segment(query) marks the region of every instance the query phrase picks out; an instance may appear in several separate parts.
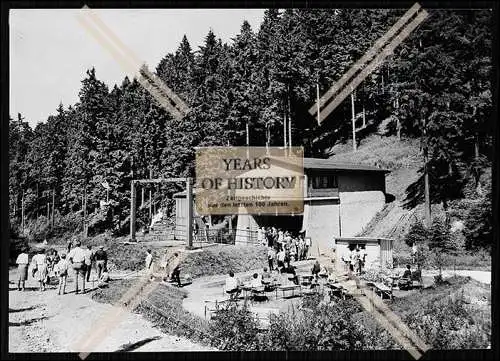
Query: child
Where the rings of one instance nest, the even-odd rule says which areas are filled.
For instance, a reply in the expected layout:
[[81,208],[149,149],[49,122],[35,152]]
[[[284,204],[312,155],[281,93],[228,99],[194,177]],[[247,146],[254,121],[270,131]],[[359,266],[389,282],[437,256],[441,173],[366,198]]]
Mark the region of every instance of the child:
[[98,286],[99,288],[103,288],[108,286],[108,282],[110,281],[110,277],[106,267],[103,271],[99,280]]
[[60,255],[60,259],[58,262],[55,266],[55,271],[59,278],[59,280],[58,295],[65,294],[65,289],[67,281],[68,272],[69,264],[68,260],[66,259],[66,255],[67,254],[63,253]]

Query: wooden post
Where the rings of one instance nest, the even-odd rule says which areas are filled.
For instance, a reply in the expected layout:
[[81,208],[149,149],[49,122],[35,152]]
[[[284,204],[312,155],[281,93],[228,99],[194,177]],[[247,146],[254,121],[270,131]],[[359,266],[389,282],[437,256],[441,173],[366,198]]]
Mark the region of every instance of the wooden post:
[[47,202],[47,225],[50,226],[50,202]]
[[316,92],[317,100],[316,98],[317,112],[317,116],[318,126],[320,123],[320,96],[319,81],[317,81],[316,86]]
[[287,147],[287,126],[286,111],[284,111],[283,123],[284,131],[283,129],[284,145],[285,150]]
[[[188,178],[186,182],[186,187],[187,209],[187,213],[188,211],[187,220],[187,241],[188,249],[191,249],[193,246],[193,196],[192,189],[191,178]],[[199,231],[202,232],[201,228]]]
[[25,192],[23,189],[22,193],[21,206],[21,224],[22,232],[24,235],[25,217],[25,213],[24,211],[25,207],[24,196]]
[[246,126],[246,145],[248,148],[249,144],[249,122],[247,119]]
[[144,198],[145,192],[144,187],[141,187],[141,207],[143,207],[144,203]]
[[54,225],[55,208],[55,188],[53,188],[52,197],[52,211],[51,226],[53,229]]
[[[152,217],[152,189],[150,185],[149,190],[149,221],[151,221]],[[153,171],[154,170],[150,169],[150,179],[154,178],[153,177]]]
[[131,195],[130,222],[130,235],[131,241],[135,242],[136,240],[136,231],[135,227],[136,217],[136,197],[135,182],[133,179],[131,182]]
[[424,183],[425,205],[425,214],[426,226],[429,228],[431,225],[431,215],[430,196],[429,183],[428,160],[428,151],[426,133],[426,121],[424,116],[423,121],[424,148],[423,150],[424,154]]
[[290,85],[288,88],[288,106],[287,110],[288,116],[288,130],[289,138],[288,145],[291,149],[292,145],[292,133],[291,129],[292,125],[291,115],[290,96]]
[[396,98],[395,102],[396,114],[396,119],[397,125],[396,123],[397,130],[397,134],[398,140],[401,140],[401,126],[399,116],[399,98]]
[[83,214],[84,218],[83,223],[84,227],[83,228],[83,237],[86,238],[87,238],[88,234],[87,217],[87,186],[85,183],[84,194],[84,203]]
[[355,108],[354,93],[354,89],[351,89],[351,101],[352,119],[352,123],[353,147],[353,151],[357,151],[356,137],[355,118]]

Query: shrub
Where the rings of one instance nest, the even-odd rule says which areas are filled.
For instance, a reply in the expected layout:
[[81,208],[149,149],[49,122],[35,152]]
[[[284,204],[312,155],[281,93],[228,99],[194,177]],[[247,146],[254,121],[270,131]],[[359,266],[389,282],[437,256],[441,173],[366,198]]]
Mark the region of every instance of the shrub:
[[212,346],[216,347],[221,350],[228,350],[243,351],[258,350],[262,347],[259,336],[258,321],[245,304],[241,307],[235,304],[229,304],[223,308],[217,313],[217,317],[210,322],[209,332],[212,337],[211,342]]
[[414,308],[416,311],[407,315],[404,320],[411,329],[415,330],[420,337],[434,349],[457,349],[486,348],[490,346],[491,325],[491,321],[490,317],[483,317],[482,313],[467,305],[464,299],[463,293],[458,293],[457,295],[431,301],[421,307]]
[[492,227],[493,221],[492,204],[491,191],[490,189],[483,198],[472,207],[468,212],[465,221],[465,228],[464,232],[466,237],[466,248],[470,250],[475,249],[484,248],[489,249],[493,242],[493,238]]
[[404,242],[410,247],[414,244],[420,245],[426,242],[431,238],[431,234],[428,229],[424,226],[422,222],[419,220],[412,224],[409,231],[404,238]]

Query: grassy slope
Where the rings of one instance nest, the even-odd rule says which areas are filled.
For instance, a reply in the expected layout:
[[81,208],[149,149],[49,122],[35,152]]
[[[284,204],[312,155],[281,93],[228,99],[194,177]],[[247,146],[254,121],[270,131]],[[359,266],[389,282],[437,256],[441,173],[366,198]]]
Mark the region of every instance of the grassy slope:
[[215,246],[204,249],[200,252],[188,254],[182,265],[182,273],[191,275],[194,278],[202,276],[206,276],[220,274],[227,274],[231,269],[235,272],[242,272],[254,269],[259,269],[265,267],[267,263],[267,252],[265,247],[258,246],[254,247],[242,246],[234,245],[236,246]]
[[[335,154],[330,158],[342,162],[352,162],[378,166],[389,169],[391,172],[386,175],[386,192],[394,196],[395,200],[387,204],[382,211],[377,214],[358,236],[372,236],[389,237],[395,239],[394,247],[395,255],[402,264],[407,263],[410,258],[410,248],[401,240],[408,231],[413,222],[424,219],[424,206],[420,205],[413,209],[404,209],[401,204],[405,196],[405,189],[418,178],[418,171],[423,165],[420,149],[420,143],[418,139],[403,139],[399,141],[396,136],[385,137],[374,134],[362,140],[356,152],[352,151],[351,143],[336,145],[332,150]],[[490,269],[492,259],[481,254],[476,255],[464,254],[449,260],[450,264],[447,266],[468,269]],[[443,207],[438,204],[432,204],[431,209],[433,216],[443,217],[444,213]],[[491,170],[485,168],[485,172],[480,181],[486,187],[491,184]],[[466,191],[466,198],[473,197],[474,191]],[[467,202],[468,198],[458,202]]]
[[421,211],[419,207],[411,212],[402,208],[400,203],[404,198],[406,188],[418,178],[418,170],[422,165],[419,147],[419,139],[406,139],[398,140],[396,136],[384,137],[377,135],[371,135],[361,141],[357,151],[353,152],[350,143],[337,145],[332,149],[335,154],[331,159],[341,162],[349,162],[367,164],[382,167],[392,171],[386,175],[386,192],[394,196],[396,200],[387,205],[365,228],[360,235],[369,236],[385,236],[398,238],[406,232],[413,218],[412,214],[420,215]]

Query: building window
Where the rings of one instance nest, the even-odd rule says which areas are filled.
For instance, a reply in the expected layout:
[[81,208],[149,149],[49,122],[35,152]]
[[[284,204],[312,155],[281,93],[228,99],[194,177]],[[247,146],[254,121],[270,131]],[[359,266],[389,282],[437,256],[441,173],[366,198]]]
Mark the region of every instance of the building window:
[[315,189],[338,188],[337,179],[338,178],[334,175],[323,175],[321,176],[314,176],[312,179],[312,187]]

